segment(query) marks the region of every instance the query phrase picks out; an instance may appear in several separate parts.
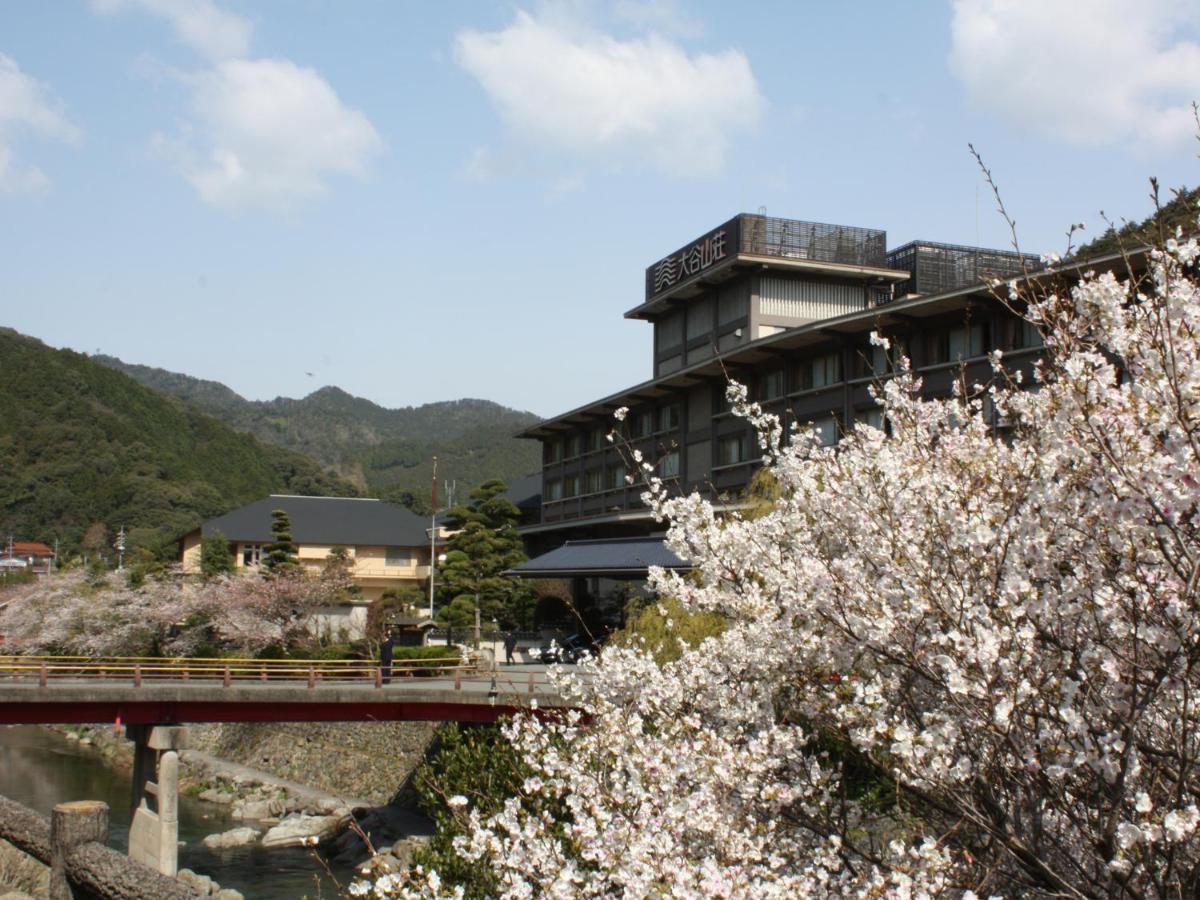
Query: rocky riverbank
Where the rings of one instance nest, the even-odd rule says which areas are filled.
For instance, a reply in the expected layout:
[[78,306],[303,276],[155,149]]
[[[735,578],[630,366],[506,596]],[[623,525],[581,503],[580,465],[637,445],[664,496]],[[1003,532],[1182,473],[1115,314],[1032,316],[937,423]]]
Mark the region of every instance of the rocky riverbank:
[[[324,855],[343,863],[356,863],[376,851],[388,866],[406,862],[414,846],[424,840],[432,828],[427,819],[404,807],[412,798],[409,780],[433,741],[434,726],[426,723],[316,724],[253,724],[189,726],[189,748],[181,753],[180,790],[198,799],[229,807],[231,818],[247,823],[208,837],[204,843],[213,848],[260,842],[264,847],[320,846]],[[132,744],[120,733],[107,726],[72,726],[62,729],[66,737],[90,745],[116,766],[132,765]]]

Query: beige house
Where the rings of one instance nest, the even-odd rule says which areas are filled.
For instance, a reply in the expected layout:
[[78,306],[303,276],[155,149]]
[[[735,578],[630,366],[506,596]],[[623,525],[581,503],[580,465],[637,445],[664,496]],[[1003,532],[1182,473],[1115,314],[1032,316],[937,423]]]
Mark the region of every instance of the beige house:
[[430,574],[429,522],[401,506],[374,499],[273,495],[206,522],[182,539],[182,559],[184,572],[199,573],[202,539],[219,532],[227,538],[238,569],[257,566],[266,557],[266,547],[271,541],[272,510],[283,509],[288,515],[299,562],[310,571],[319,572],[334,547],[345,547],[352,563],[351,576],[361,591],[361,600],[322,612],[321,625],[336,630],[345,629],[350,637],[360,636],[365,626],[367,607],[387,590],[407,586],[425,587]]

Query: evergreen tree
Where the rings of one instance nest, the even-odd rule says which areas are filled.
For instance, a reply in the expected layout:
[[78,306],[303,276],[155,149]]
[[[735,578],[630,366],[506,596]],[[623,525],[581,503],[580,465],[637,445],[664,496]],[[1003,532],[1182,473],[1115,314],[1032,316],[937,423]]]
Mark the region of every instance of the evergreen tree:
[[285,510],[276,509],[272,511],[272,524],[271,528],[273,540],[265,546],[267,555],[263,563],[269,571],[280,573],[298,568],[298,562],[296,558],[296,547],[292,541],[290,519]]
[[201,573],[206,578],[233,572],[235,564],[234,557],[229,545],[228,539],[219,531],[215,531],[209,536],[203,539],[201,546]]
[[479,598],[480,616],[483,622],[497,621],[503,629],[531,627],[534,607],[532,591],[526,582],[501,575],[506,570],[528,559],[516,527],[521,511],[503,495],[507,488],[503,481],[492,478],[471,491],[469,505],[456,507],[450,511],[449,528],[458,532],[449,540],[445,561],[438,572],[439,595],[446,614],[439,617],[445,621],[451,610],[460,613],[469,606],[473,610],[476,594]]

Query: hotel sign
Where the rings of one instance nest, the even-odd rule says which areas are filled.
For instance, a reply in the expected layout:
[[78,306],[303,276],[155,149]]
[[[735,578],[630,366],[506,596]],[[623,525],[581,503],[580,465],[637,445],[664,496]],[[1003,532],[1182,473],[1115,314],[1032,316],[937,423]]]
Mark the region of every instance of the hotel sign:
[[717,264],[735,255],[738,247],[739,219],[735,218],[679,250],[661,259],[646,270],[646,300],[648,301],[678,285],[686,282]]

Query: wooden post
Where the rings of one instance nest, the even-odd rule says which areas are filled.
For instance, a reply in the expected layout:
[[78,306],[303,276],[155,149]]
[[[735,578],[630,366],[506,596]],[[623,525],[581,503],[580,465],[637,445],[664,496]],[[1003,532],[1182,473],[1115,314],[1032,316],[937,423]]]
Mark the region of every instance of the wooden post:
[[461,690],[461,670],[456,667],[454,677],[454,690]]
[[134,665],[134,686],[140,688],[142,684],[142,673],[140,663]]
[[316,683],[316,676],[315,669],[310,666],[308,670],[308,688],[311,690],[315,689]]
[[72,900],[74,895],[67,878],[66,859],[71,850],[83,844],[94,842],[103,843],[107,840],[109,824],[109,806],[101,801],[76,801],[55,805],[51,818],[51,843],[52,857],[48,896],[54,900]]
[[382,671],[381,667],[377,666],[374,669],[374,686],[377,688],[382,688]]
[[223,670],[223,686],[227,688],[231,686],[231,676],[229,667],[225,666]]
[[534,673],[531,671],[528,676],[528,693],[533,695],[535,687],[535,682]]
[[39,687],[45,688],[47,685],[47,679],[48,675],[47,670],[47,663],[41,662],[39,669]]

